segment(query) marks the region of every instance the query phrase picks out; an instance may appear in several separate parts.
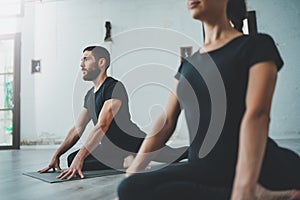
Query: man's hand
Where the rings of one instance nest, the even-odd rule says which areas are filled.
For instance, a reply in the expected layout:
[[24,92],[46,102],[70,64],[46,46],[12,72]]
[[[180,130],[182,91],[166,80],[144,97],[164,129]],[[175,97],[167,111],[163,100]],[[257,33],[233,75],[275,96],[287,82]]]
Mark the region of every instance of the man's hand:
[[45,168],[38,171],[38,173],[44,173],[50,170],[50,169],[54,169],[54,170],[56,169],[61,172],[62,172],[62,169],[60,167],[60,162],[59,157],[54,156],[51,161],[49,165],[47,165],[49,166]]
[[83,162],[83,161],[79,159],[76,157],[75,157],[70,167],[66,170],[61,173],[57,178],[62,180],[68,178],[66,179],[71,180],[75,175],[79,175],[81,177],[79,178],[84,178],[84,176],[82,172]]

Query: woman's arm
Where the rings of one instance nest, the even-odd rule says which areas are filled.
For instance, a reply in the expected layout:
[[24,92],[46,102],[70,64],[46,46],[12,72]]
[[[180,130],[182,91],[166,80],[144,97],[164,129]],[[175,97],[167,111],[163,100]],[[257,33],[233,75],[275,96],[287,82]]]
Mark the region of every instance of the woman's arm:
[[170,94],[167,104],[165,108],[165,112],[156,120],[153,126],[151,133],[147,135],[138,153],[133,162],[127,170],[127,176],[140,170],[145,168],[149,163],[154,155],[152,152],[158,150],[163,147],[172,134],[176,127],[178,117],[181,111],[181,109],[177,97],[176,93],[178,81],[177,80],[173,93]]
[[275,64],[272,62],[263,62],[256,64],[250,68],[246,100],[246,110],[241,123],[240,132],[238,157],[232,195],[232,200],[257,199],[255,195],[257,187],[257,183],[264,155],[268,134],[270,119],[270,109],[277,76],[277,70]]

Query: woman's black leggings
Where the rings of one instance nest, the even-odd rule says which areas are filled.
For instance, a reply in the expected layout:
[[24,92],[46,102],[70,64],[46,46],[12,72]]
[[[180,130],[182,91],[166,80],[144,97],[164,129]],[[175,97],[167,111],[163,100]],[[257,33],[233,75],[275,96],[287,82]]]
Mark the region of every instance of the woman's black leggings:
[[[120,200],[186,200],[184,199],[192,200],[196,199],[213,200],[228,200],[230,197],[234,174],[234,169],[230,172],[226,173],[221,166],[207,166],[204,162],[200,163],[196,162],[191,162],[176,164],[167,167],[156,171],[145,173],[139,173],[131,176],[121,182],[118,188],[118,193]],[[272,140],[268,145],[265,155],[259,180],[260,184],[270,190],[277,190],[300,189],[300,159],[297,154],[289,150],[283,148],[279,148]]]
[[[219,174],[209,174],[201,173],[201,166],[195,163],[188,162],[184,163],[173,164],[165,168],[155,171],[144,173],[139,173],[131,176],[121,182],[118,188],[118,195],[121,200],[186,200],[197,200],[201,199],[212,200],[220,200],[224,199],[228,200],[230,196],[230,187],[229,183],[225,183],[222,179]],[[200,171],[200,173],[195,173],[195,171]],[[224,187],[225,184],[229,187]]]

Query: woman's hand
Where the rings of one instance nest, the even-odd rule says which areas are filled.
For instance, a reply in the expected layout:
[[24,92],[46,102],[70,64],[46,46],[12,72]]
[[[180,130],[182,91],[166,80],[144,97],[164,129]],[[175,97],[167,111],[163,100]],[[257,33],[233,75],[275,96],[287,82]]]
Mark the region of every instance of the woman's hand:
[[138,173],[138,169],[133,168],[135,167],[129,166],[131,167],[127,168],[126,172],[125,177],[128,177],[136,173],[137,171]]
[[235,185],[232,192],[231,199],[232,200],[258,200],[257,196],[256,195],[256,186],[250,187],[242,187],[238,185],[235,184]]
[[[124,160],[123,166],[125,170],[127,168],[126,172],[125,177],[128,177],[138,172],[140,170],[132,165],[132,164],[134,161],[135,157],[132,155],[128,155],[130,156],[127,156]],[[151,168],[151,166],[149,165],[144,169],[146,170],[150,170]]]

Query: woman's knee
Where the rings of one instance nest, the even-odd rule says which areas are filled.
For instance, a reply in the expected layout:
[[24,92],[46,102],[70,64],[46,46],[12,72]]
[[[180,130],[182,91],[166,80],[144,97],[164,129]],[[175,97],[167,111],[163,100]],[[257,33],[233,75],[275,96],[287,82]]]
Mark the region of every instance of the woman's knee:
[[137,200],[144,199],[142,200],[150,199],[152,198],[148,195],[151,195],[150,190],[151,192],[151,187],[148,183],[147,179],[144,175],[146,174],[135,174],[123,180],[119,185],[117,189],[118,197],[119,195],[120,200]]
[[135,186],[139,185],[134,182],[134,175],[123,180],[119,185],[117,189],[117,193],[119,197],[120,200],[125,200],[129,199],[134,200],[133,198],[134,191],[136,191],[136,187]]

